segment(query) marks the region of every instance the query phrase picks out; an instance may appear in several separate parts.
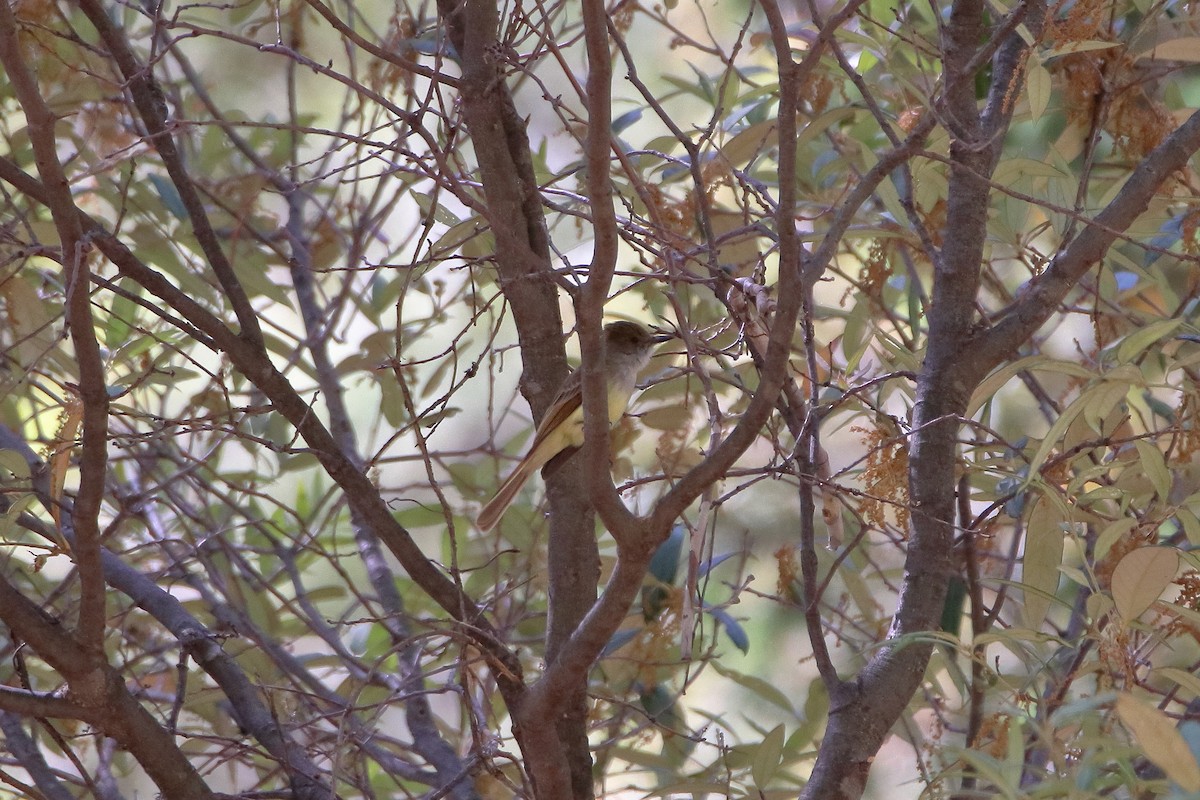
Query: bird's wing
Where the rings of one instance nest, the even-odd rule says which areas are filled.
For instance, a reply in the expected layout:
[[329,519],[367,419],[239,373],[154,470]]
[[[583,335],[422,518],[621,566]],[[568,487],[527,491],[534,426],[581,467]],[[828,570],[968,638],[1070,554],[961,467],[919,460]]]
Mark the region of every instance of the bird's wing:
[[536,431],[534,439],[528,451],[534,452],[546,439],[553,432],[564,422],[581,409],[582,399],[577,374],[572,374],[540,422]]

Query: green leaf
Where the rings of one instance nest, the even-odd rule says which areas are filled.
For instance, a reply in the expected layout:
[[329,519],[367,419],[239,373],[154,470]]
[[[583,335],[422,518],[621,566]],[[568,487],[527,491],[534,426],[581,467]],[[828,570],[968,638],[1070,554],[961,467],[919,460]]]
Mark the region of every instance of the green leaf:
[[779,768],[786,736],[785,728],[781,723],[769,732],[754,750],[751,773],[755,786],[760,790],[765,789]]
[[[131,332],[133,323],[137,320],[138,305],[132,298],[123,293],[113,294],[111,313],[107,316],[104,337],[105,346],[110,350],[117,350],[127,342]],[[139,297],[143,294],[141,286],[131,281],[122,281],[122,288],[127,290],[132,297]]]
[[1020,782],[1014,779],[1004,768],[1003,763],[982,751],[970,749],[955,749],[954,753],[970,765],[972,771],[993,787],[996,792],[996,796],[1011,800],[1016,800],[1020,796],[1018,788]]
[[1119,42],[1096,40],[1087,40],[1085,41],[1075,41],[1069,42],[1059,47],[1051,49],[1045,54],[1044,58],[1048,59],[1063,55],[1107,49],[1119,46]]
[[[1086,402],[1082,402],[1084,421],[1090,430],[1102,436],[1110,435],[1121,411],[1118,407],[1127,400],[1129,393],[1129,386],[1124,383],[1106,381],[1099,385],[1095,391],[1089,391]],[[1069,432],[1077,434],[1063,440],[1062,446],[1068,448],[1079,444],[1078,439],[1084,434],[1077,430]]]
[[724,666],[718,661],[713,661],[709,664],[716,672],[742,686],[761,698],[794,714],[795,710],[789,699],[782,691],[772,684],[758,677],[745,674]]
[[693,416],[692,411],[683,404],[673,404],[651,409],[637,414],[637,418],[644,426],[655,430],[666,431],[673,431],[688,430]]
[[763,153],[769,151],[778,144],[777,122],[773,118],[749,126],[731,137],[720,149],[723,156],[734,168],[742,168]]
[[1035,500],[1026,527],[1024,552],[1022,558],[1022,585],[1028,587],[1024,592],[1023,614],[1025,625],[1034,630],[1039,629],[1045,619],[1051,600],[1057,589],[1064,546],[1063,514],[1044,494]]
[[26,511],[37,502],[37,497],[32,491],[24,494],[9,495],[10,501],[8,506],[0,516],[0,541],[10,543],[23,537],[24,530],[17,527],[17,521],[21,514]]
[[1147,58],[1166,61],[1182,61],[1194,63],[1200,62],[1200,37],[1191,36],[1178,38],[1155,43],[1151,48],[1135,55],[1133,59],[1138,60]]
[[1135,528],[1137,524],[1137,520],[1131,517],[1121,517],[1103,529],[1097,537],[1095,548],[1095,555],[1097,559],[1104,557],[1108,552],[1112,545],[1124,535]]
[[1186,670],[1173,667],[1161,667],[1154,670],[1152,675],[1171,680],[1182,688],[1194,698],[1200,698],[1200,676]]
[[967,410],[967,417],[973,417],[982,405],[991,399],[1001,387],[1005,386],[1018,374],[1027,370],[1037,370],[1060,374],[1070,377],[1083,378],[1092,377],[1092,373],[1081,365],[1052,360],[1044,355],[1032,355],[1008,364],[994,371],[980,383],[973,394]]
[[1172,484],[1172,478],[1162,453],[1155,445],[1150,442],[1140,439],[1133,442],[1139,456],[1137,468],[1145,474],[1153,486],[1159,498],[1165,502],[1169,502],[1169,496]]
[[940,629],[953,636],[959,637],[967,592],[967,584],[959,575],[953,575],[950,579],[941,617]]
[[1028,63],[1026,77],[1026,91],[1029,101],[1031,120],[1036,121],[1040,118],[1047,108],[1052,91],[1052,79],[1048,70],[1031,58]]
[[1117,696],[1116,709],[1122,723],[1132,734],[1148,759],[1166,773],[1168,777],[1188,792],[1200,792],[1200,765],[1173,721],[1162,712],[1128,693],[1122,693]]
[[1136,619],[1158,599],[1173,580],[1178,569],[1178,554],[1172,547],[1140,547],[1124,555],[1114,569],[1111,580],[1111,593],[1118,611],[1125,620],[1131,622]]
[[1117,349],[1117,358],[1119,362],[1124,363],[1132,361],[1151,345],[1173,334],[1182,323],[1181,319],[1174,318],[1158,321],[1137,329],[1122,340]]
[[276,281],[263,252],[256,249],[242,249],[239,255],[233,262],[236,276],[250,298],[264,297],[286,308],[291,308],[291,298],[285,284]]
[[431,218],[451,229],[463,221],[450,209],[444,205],[436,202],[436,195],[415,193],[410,196],[427,219]]
[[[10,449],[0,449],[0,469],[9,472],[16,481],[21,483],[28,482],[30,475],[30,464],[19,451]],[[9,476],[0,473],[0,479],[5,485],[5,489],[9,490]]]
[[[1040,443],[1030,462],[1028,475],[1023,486],[1028,486],[1037,475],[1043,464],[1057,444],[1066,432],[1071,423],[1083,412],[1085,406],[1082,395],[1078,400],[1067,407],[1051,426],[1045,437]],[[1092,387],[1093,391],[1098,387]]]
[[445,515],[439,506],[421,504],[411,501],[404,503],[407,507],[392,514],[395,521],[407,529],[413,529],[431,526],[443,526],[447,523]]

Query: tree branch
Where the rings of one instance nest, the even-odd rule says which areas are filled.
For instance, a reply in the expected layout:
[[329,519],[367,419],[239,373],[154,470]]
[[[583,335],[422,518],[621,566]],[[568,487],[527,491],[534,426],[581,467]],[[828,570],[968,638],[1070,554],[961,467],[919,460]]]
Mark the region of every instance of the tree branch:
[[88,247],[67,178],[57,158],[56,118],[45,102],[35,80],[25,63],[11,6],[0,3],[0,61],[5,68],[29,126],[29,135],[46,198],[59,239],[66,291],[66,315],[79,372],[78,392],[83,404],[83,423],[79,462],[80,476],[72,520],[77,534],[71,555],[78,568],[80,579],[80,609],[76,636],[91,667],[98,670],[105,663],[104,642],[107,619],[103,574],[100,562],[100,532],[98,520],[106,484],[109,404],[105,371],[92,317],[90,271],[87,262]]
[[586,98],[588,121],[584,150],[586,169],[586,190],[592,217],[593,252],[588,274],[578,305],[577,319],[580,337],[585,444],[582,455],[590,499],[610,532],[619,541],[632,533],[634,518],[617,494],[610,475],[609,429],[601,327],[602,318],[617,260],[619,241],[610,172],[610,155],[613,149],[611,133],[612,67],[608,28],[608,14],[604,0],[584,0],[581,4],[587,60]]
[[1152,200],[1174,173],[1184,168],[1200,148],[1200,112],[1195,112],[1145,158],[1110,203],[1090,221],[1085,220],[1081,231],[1059,251],[1042,274],[1030,280],[1018,294],[1016,301],[1003,312],[1002,319],[987,330],[976,335],[967,350],[966,357],[978,372],[986,373],[997,366],[1044,324],[1083,275],[1095,265],[1125,230],[1145,212]]
[[128,44],[124,31],[113,21],[110,10],[95,0],[79,0],[79,6],[100,35],[124,77],[136,108],[149,134],[150,141],[162,160],[186,210],[198,243],[231,305],[238,320],[241,335],[256,343],[262,343],[262,334],[256,313],[223,249],[168,126],[167,106],[161,89],[154,79],[149,67],[138,62]]
[[955,566],[952,558],[957,421],[971,394],[962,375],[961,343],[972,326],[986,231],[989,185],[984,177],[993,169],[1000,131],[982,132],[970,65],[979,45],[984,42],[984,6],[977,0],[965,0],[953,4],[944,33],[943,118],[951,133],[951,174],[949,183],[946,231],[935,269],[926,358],[919,376],[909,453],[909,483],[912,506],[912,528],[900,597],[888,640],[854,682],[842,684],[832,695],[829,725],[803,798],[857,798],[862,794],[873,757],[922,678],[931,647],[909,641],[910,636],[937,627],[948,580]]
[[[332,479],[341,487],[350,506],[356,510],[407,570],[411,578],[454,619],[466,624],[466,630],[498,664],[497,679],[503,691],[521,692],[521,665],[503,644],[479,607],[425,557],[406,529],[395,521],[374,484],[344,453],[305,400],[275,367],[263,348],[236,335],[211,313],[138,259],[121,241],[92,219],[78,211],[85,232],[107,258],[116,265],[121,274],[133,280],[178,312],[184,319],[210,336],[215,344],[298,431]],[[47,193],[43,185],[14,166],[9,160],[0,158],[0,177],[41,203]]]
[[[166,796],[183,800],[207,800],[212,796],[202,779],[168,734],[128,692],[120,675],[106,663],[96,665],[94,656],[72,639],[56,620],[21,594],[4,576],[0,576],[0,616],[17,637],[24,641],[68,681],[72,698],[78,698],[72,705],[77,712],[70,714],[96,726],[127,749]],[[16,704],[16,698],[10,695],[10,707]]]

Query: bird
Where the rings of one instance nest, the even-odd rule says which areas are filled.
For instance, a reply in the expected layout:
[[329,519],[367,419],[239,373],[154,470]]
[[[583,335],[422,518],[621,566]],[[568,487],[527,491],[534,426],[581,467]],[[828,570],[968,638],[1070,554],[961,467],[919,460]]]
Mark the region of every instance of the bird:
[[[582,370],[577,369],[571,372],[538,426],[533,441],[528,450],[494,496],[483,508],[477,518],[478,529],[486,532],[495,526],[522,487],[535,472],[564,450],[577,449],[584,443],[581,382]],[[603,330],[604,372],[607,383],[607,406],[610,426],[615,425],[623,416],[635,387],[638,374],[648,363],[654,346],[675,337],[670,333],[653,333],[639,323],[619,321],[607,324]]]

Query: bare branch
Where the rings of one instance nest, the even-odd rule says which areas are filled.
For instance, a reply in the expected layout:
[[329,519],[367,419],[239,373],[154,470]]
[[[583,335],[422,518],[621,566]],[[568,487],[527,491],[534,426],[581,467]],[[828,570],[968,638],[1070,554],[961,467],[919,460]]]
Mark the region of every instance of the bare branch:
[[[87,262],[89,247],[76,211],[69,184],[57,156],[55,126],[58,120],[43,99],[34,78],[26,66],[12,9],[6,3],[0,10],[0,58],[18,96],[28,124],[38,170],[46,190],[46,198],[58,235],[67,293],[67,318],[79,373],[78,392],[83,404],[83,427],[80,454],[80,480],[72,520],[77,534],[72,555],[80,571],[80,614],[76,636],[90,667],[98,671],[105,662],[104,647],[106,620],[105,590],[100,560],[100,529],[98,520],[103,499],[107,465],[109,403],[106,377],[92,316],[90,271]],[[85,695],[84,702],[97,703],[98,697],[87,698],[85,686],[75,688]]]

